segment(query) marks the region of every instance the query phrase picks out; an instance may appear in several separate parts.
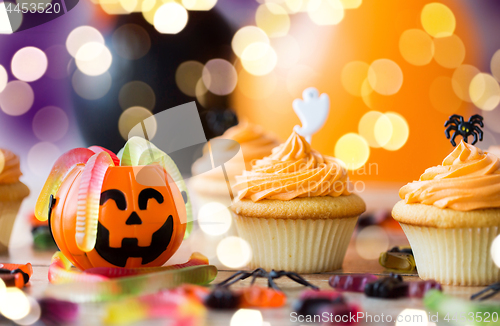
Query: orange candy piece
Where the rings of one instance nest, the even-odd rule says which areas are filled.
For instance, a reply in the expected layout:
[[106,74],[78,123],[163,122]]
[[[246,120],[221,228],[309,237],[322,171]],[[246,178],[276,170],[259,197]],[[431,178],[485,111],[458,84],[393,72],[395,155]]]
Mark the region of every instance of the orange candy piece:
[[286,303],[286,296],[283,292],[270,288],[253,285],[249,287],[239,291],[241,295],[241,306],[244,308],[276,308],[284,306]]

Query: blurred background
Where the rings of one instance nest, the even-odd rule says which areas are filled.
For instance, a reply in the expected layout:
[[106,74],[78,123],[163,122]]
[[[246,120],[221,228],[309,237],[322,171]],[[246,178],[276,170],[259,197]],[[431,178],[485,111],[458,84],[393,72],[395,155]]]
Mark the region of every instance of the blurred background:
[[[323,128],[313,137],[312,146],[326,155],[333,155],[348,163],[352,179],[366,182],[366,200],[376,208],[389,208],[397,198],[397,189],[403,184],[417,179],[426,168],[439,164],[453,148],[445,137],[443,125],[450,114],[470,115],[478,113],[485,117],[484,140],[477,145],[485,150],[500,141],[500,41],[498,37],[500,4],[497,0],[412,0],[97,0],[80,0],[76,6],[58,18],[30,29],[25,28],[41,15],[16,13],[18,23],[0,33],[0,147],[11,150],[21,157],[22,180],[31,188],[31,195],[25,200],[14,231],[14,246],[30,243],[28,216],[55,160],[70,148],[100,145],[116,152],[123,146],[131,128],[141,121],[171,107],[195,100],[207,139],[220,135],[240,119],[258,124],[283,142],[300,122],[292,108],[292,100],[302,97],[303,89],[311,86],[330,96],[330,114]],[[370,200],[370,188],[388,192],[389,201]],[[4,2],[0,7],[0,19],[5,19],[5,10],[17,2]],[[180,169],[187,174],[191,167],[185,166]]]

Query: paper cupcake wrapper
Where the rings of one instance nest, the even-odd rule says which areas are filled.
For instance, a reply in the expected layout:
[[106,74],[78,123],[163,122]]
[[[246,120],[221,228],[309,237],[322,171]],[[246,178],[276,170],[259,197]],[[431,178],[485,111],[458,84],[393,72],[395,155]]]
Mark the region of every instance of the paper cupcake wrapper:
[[466,228],[457,228],[445,229],[415,226],[400,223],[411,245],[420,278],[424,279],[434,279],[443,284],[453,285],[484,286],[500,281],[500,270],[493,262],[490,252],[491,244],[500,231],[500,227]]
[[336,270],[341,268],[344,257],[358,217],[353,217],[341,219],[276,219],[254,218],[234,215],[237,228],[239,235],[250,244],[253,254],[249,268],[261,267],[267,270],[273,269],[291,271],[299,273],[316,273]]
[[17,214],[19,210],[22,200],[17,201],[10,201],[8,202],[0,201],[0,252],[4,252],[8,251],[9,242]]

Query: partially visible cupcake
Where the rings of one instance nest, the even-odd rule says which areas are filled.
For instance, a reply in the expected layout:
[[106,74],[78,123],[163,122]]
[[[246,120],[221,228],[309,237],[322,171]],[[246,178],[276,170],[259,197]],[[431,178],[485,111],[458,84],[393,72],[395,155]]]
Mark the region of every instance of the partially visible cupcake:
[[500,281],[500,270],[495,265],[490,254],[490,248],[494,239],[500,232],[500,158],[462,141],[444,160],[442,165],[429,168],[421,176],[419,180],[408,184],[400,189],[399,195],[403,199],[394,206],[392,214],[402,227],[412,247],[419,275],[423,279],[434,279],[443,284],[464,285],[486,285]]
[[23,199],[29,195],[29,190],[26,185],[19,181],[21,174],[19,157],[10,151],[8,150],[0,149],[0,252],[4,252],[8,250],[9,242],[16,217]]
[[[232,140],[238,143],[230,142],[211,142],[212,146],[212,152],[216,153],[220,161],[226,162],[224,165],[230,184],[234,183],[236,175],[240,175],[244,169],[250,169],[252,162],[265,156],[270,154],[272,149],[279,144],[276,138],[270,134],[264,131],[262,127],[244,121],[227,130],[224,134],[213,139],[225,139]],[[224,177],[220,174],[218,170],[212,168],[213,157],[211,157],[208,144],[203,148],[203,156],[196,161],[192,167],[193,178],[190,184],[194,191],[199,194],[211,196],[223,196],[228,194],[228,186]],[[234,154],[235,148],[239,145],[243,154],[245,167],[238,161],[230,161]]]
[[245,171],[242,176],[237,177],[237,183],[233,189],[238,192],[237,199],[231,208],[233,212],[239,235],[250,243],[253,253],[250,268],[261,267],[268,270],[272,269],[292,271],[300,273],[313,273],[330,271],[340,269],[352,234],[359,215],[365,211],[365,204],[361,198],[349,192],[347,171],[341,161],[329,156],[325,156],[314,150],[302,136],[293,132],[286,142],[273,149],[272,154],[256,162],[250,171]]

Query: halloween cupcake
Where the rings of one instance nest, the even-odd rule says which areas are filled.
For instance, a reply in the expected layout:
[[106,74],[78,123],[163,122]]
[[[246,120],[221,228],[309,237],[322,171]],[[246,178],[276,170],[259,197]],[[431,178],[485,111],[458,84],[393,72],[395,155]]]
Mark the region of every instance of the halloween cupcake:
[[[252,162],[265,156],[270,154],[272,149],[280,143],[271,135],[265,132],[260,126],[251,124],[245,121],[229,129],[222,136],[217,137],[210,141],[212,153],[216,153],[219,161],[223,162],[230,184],[234,184],[234,177],[241,174],[243,169],[250,169]],[[213,196],[223,196],[228,194],[228,186],[225,178],[218,169],[213,169],[213,159],[208,143],[203,150],[203,156],[196,161],[192,167],[193,177],[191,181],[191,186],[193,190],[202,195]],[[232,160],[238,150],[240,145],[244,160],[244,168],[241,161],[236,159]]]
[[10,151],[8,150],[0,149],[0,252],[4,252],[7,251],[14,223],[21,204],[24,198],[28,196],[30,192],[27,186],[19,181],[21,174],[19,157]]
[[434,279],[444,284],[463,285],[486,285],[500,280],[500,271],[494,264],[490,254],[490,248],[494,239],[500,232],[500,158],[462,141],[444,160],[442,165],[429,168],[420,177],[419,181],[412,182],[401,188],[399,194],[402,200],[395,205],[392,212],[393,217],[400,223],[412,247],[419,275],[423,279]]
[[237,177],[237,183],[233,189],[238,192],[236,200],[232,207],[239,235],[251,244],[253,252],[251,267],[261,267],[268,270],[272,269],[292,271],[303,273],[312,273],[329,271],[341,268],[347,247],[359,215],[365,211],[365,205],[362,199],[348,191],[348,175],[343,163],[335,158],[323,155],[312,149],[306,139],[294,131],[286,142],[273,149],[272,154],[256,162],[250,171],[245,171],[242,176]]

